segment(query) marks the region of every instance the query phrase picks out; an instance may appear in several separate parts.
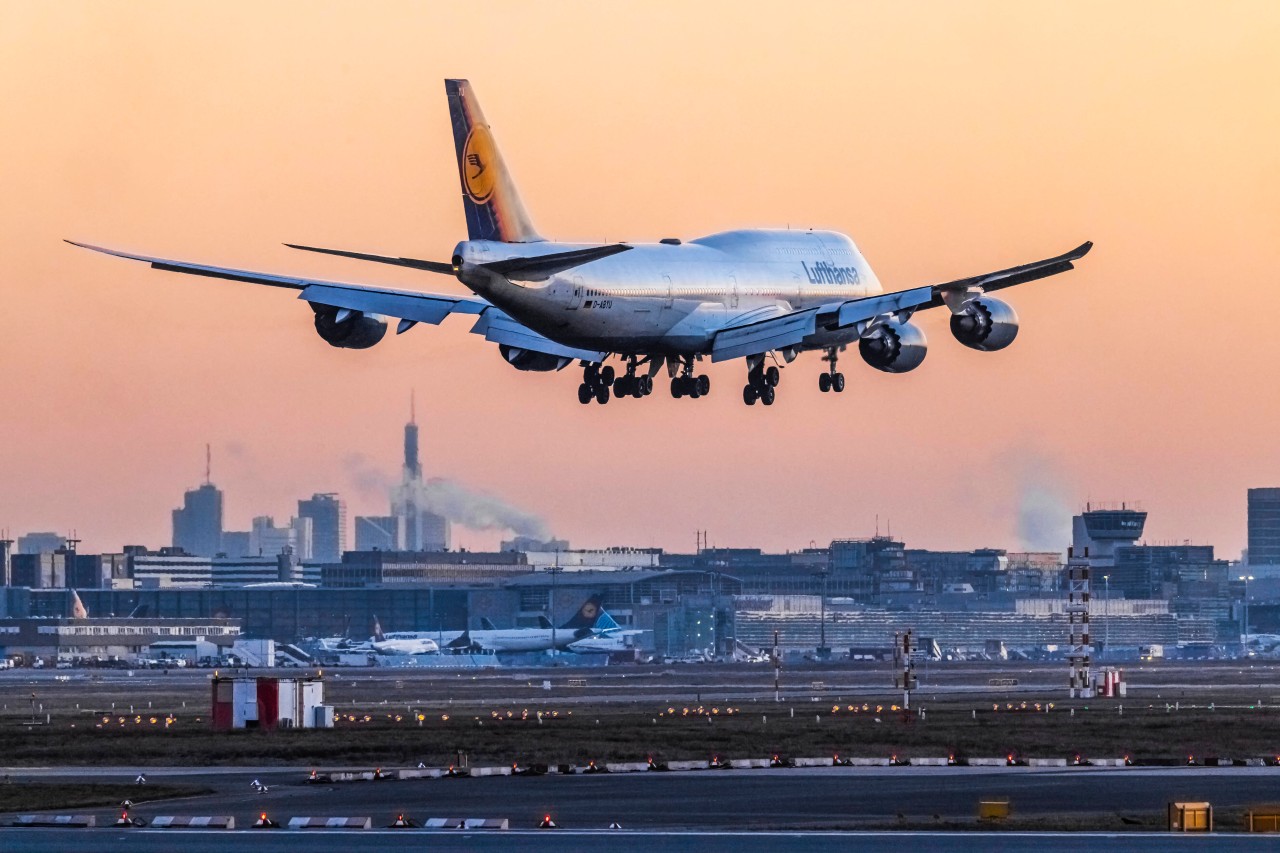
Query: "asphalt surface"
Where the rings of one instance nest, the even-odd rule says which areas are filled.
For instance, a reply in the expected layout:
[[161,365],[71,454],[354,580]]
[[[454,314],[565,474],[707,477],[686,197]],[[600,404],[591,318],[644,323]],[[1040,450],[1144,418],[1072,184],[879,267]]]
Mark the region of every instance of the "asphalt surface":
[[[524,777],[501,777],[306,784],[304,771],[274,768],[148,769],[148,781],[206,785],[216,794],[134,806],[133,815],[144,819],[160,815],[233,815],[239,827],[247,827],[264,811],[281,824],[296,816],[371,817],[375,826],[387,826],[398,812],[420,821],[430,817],[507,818],[512,829],[533,827],[547,813],[566,829],[603,829],[615,821],[632,830],[808,830],[848,828],[905,819],[915,825],[936,819],[973,819],[980,798],[1009,798],[1015,816],[1126,815],[1162,813],[1170,801],[1210,801],[1217,809],[1280,801],[1280,767],[1120,768],[1016,768],[898,767],[894,768],[810,768]],[[8,770],[15,785],[29,779],[132,783],[137,771],[120,768]],[[115,816],[116,809],[72,809],[76,813],[96,814],[103,823]],[[258,794],[251,785],[256,778],[270,788]],[[145,786],[137,786],[136,802],[145,799]]]
[[1275,850],[1276,837],[1231,835],[1181,836],[1168,834],[1018,833],[742,833],[708,832],[671,833],[620,831],[515,831],[484,833],[408,831],[294,831],[72,830],[0,830],[0,848],[9,853],[43,853],[47,851],[130,853],[221,853],[248,850],[268,852],[305,850],[315,853],[375,850],[381,853],[416,850],[508,851],[517,847],[524,853],[563,853],[567,850],[609,848],[625,850],[749,853],[803,853],[807,851],[856,849],[862,853],[901,853],[905,850],[941,851],[945,853],[1020,853],[1050,848],[1056,853],[1091,853],[1111,849],[1149,853]]

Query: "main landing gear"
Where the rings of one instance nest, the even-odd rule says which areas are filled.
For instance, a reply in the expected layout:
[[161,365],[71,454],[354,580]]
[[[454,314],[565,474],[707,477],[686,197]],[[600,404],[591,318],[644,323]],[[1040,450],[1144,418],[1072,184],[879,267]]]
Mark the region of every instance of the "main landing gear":
[[652,393],[654,387],[651,375],[637,375],[636,370],[639,363],[635,357],[630,357],[628,361],[625,374],[615,380],[613,388],[614,396],[620,398],[629,396],[638,399]]
[[709,394],[710,386],[710,379],[706,374],[694,375],[693,370],[693,357],[685,357],[680,368],[680,375],[673,375],[671,379],[671,397],[678,399],[683,396],[695,399]]
[[595,364],[587,364],[584,368],[583,382],[579,385],[578,394],[579,402],[585,405],[590,403],[593,399],[600,404],[604,404],[608,402],[610,395],[610,388],[615,384],[615,369],[609,365],[602,366]]
[[775,391],[780,379],[780,371],[776,365],[771,365],[766,369],[762,360],[749,368],[748,381],[743,390],[743,400],[748,405],[754,405],[758,398],[764,405],[770,406],[775,402]]
[[829,370],[819,375],[818,382],[820,391],[824,393],[829,392],[842,393],[845,387],[845,376],[837,370],[838,352],[837,348],[831,346],[821,360],[829,363]]
[[637,375],[637,368],[640,363],[636,357],[630,357],[623,375],[618,376],[613,366],[607,365],[588,364],[584,366],[583,380],[578,389],[578,401],[586,406],[593,400],[600,404],[607,403],[611,395],[616,398],[633,397],[638,399],[652,393],[654,386],[652,375]]

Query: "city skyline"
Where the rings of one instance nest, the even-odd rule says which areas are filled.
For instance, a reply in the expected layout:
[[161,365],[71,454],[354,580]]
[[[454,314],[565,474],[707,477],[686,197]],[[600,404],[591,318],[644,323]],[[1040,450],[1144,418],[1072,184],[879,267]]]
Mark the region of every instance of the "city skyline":
[[[0,70],[23,82],[1,120],[0,167],[11,202],[0,207],[7,312],[19,318],[0,339],[10,405],[0,423],[0,525],[15,532],[75,529],[88,547],[114,546],[120,535],[163,544],[176,497],[199,482],[202,443],[212,442],[230,529],[319,492],[342,493],[350,516],[385,512],[385,492],[361,484],[370,467],[392,472],[405,388],[418,387],[429,471],[539,511],[555,534],[583,546],[621,542],[688,550],[695,530],[709,529],[713,544],[782,548],[874,531],[875,518],[920,547],[967,548],[1030,542],[1066,547],[1070,515],[1089,500],[1142,501],[1153,541],[1192,539],[1234,556],[1246,545],[1246,490],[1280,482],[1280,448],[1273,436],[1280,405],[1263,373],[1280,359],[1280,341],[1269,328],[1280,264],[1280,115],[1272,108],[1280,11],[1270,3],[1048,6],[983,3],[911,9],[818,3],[801,10],[715,5],[608,9],[564,3],[554,20],[514,3],[485,16],[486,39],[438,40],[424,53],[422,33],[475,31],[474,11],[389,4],[375,11],[295,5],[121,6],[70,3],[0,7]],[[935,318],[922,321],[934,352],[914,374],[889,377],[849,360],[845,395],[819,395],[814,358],[787,367],[788,394],[767,414],[742,411],[737,369],[711,367],[717,391],[695,408],[656,398],[641,406],[578,407],[569,374],[519,375],[457,323],[413,331],[365,352],[333,351],[316,337],[307,308],[233,283],[185,279],[77,251],[59,242],[68,237],[230,265],[424,289],[442,286],[413,273],[291,253],[283,240],[445,259],[464,231],[440,79],[468,75],[477,86],[531,211],[550,236],[591,240],[687,238],[735,226],[834,227],[852,235],[888,287],[929,284],[1095,241],[1088,263],[1066,278],[1018,288],[1022,333],[1007,352],[967,353]],[[475,549],[503,534],[458,531],[455,544]],[[508,46],[533,37],[544,47],[533,65]]]

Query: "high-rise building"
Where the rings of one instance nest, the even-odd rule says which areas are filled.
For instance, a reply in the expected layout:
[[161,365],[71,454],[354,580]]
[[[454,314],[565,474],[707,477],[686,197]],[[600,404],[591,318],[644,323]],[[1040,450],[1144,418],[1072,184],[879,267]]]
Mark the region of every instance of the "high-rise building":
[[247,556],[251,554],[251,531],[223,531],[220,551],[228,557],[234,558]]
[[403,537],[403,520],[396,516],[361,516],[355,518],[355,551],[398,551]]
[[1248,561],[1250,565],[1263,565],[1280,566],[1280,488],[1254,488],[1248,490],[1248,519],[1247,523]]
[[17,543],[18,547],[17,554],[30,555],[52,553],[66,546],[67,542],[66,538],[54,532],[34,532],[19,537]]
[[8,539],[6,534],[0,534],[0,586],[11,586],[11,561],[13,540]]
[[346,515],[345,505],[334,493],[314,494],[310,500],[299,500],[298,505],[298,518],[310,519],[312,526],[312,559],[321,562],[335,563],[341,560],[341,555],[346,549]]
[[253,519],[250,534],[249,556],[274,557],[284,553],[290,554],[301,560],[311,560],[313,553],[313,526],[311,518],[292,518],[288,526],[276,527],[271,516],[260,516]]
[[402,537],[398,545],[398,550],[411,551],[444,551],[450,547],[450,525],[448,519],[427,509],[430,496],[428,486],[424,481],[419,452],[419,433],[413,403],[411,398],[411,417],[404,430],[404,456],[402,484],[395,490],[392,502],[392,514],[402,519]]
[[191,555],[211,557],[220,552],[223,520],[223,493],[207,481],[197,489],[186,491],[184,495],[184,507],[173,510],[173,546],[182,549]]

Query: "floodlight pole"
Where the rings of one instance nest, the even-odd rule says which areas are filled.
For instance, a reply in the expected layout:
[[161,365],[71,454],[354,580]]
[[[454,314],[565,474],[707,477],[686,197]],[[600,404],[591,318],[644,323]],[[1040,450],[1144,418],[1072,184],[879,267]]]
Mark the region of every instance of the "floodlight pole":
[[1248,654],[1249,623],[1248,620],[1248,585],[1249,581],[1254,580],[1254,576],[1239,576],[1239,580],[1244,581],[1243,614],[1242,649],[1243,656],[1247,658]]

